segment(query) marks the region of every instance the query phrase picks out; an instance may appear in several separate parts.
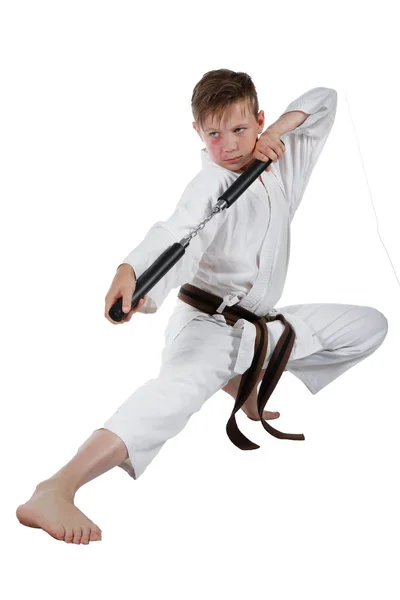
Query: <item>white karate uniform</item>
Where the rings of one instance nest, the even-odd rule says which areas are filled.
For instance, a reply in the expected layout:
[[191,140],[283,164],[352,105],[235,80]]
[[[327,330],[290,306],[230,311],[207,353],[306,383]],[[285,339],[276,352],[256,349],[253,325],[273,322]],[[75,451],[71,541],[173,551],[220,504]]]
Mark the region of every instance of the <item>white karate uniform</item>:
[[[138,312],[153,313],[158,309],[171,290],[187,283],[219,296],[229,305],[237,304],[259,316],[281,313],[294,328],[296,337],[286,370],[297,376],[314,395],[348,369],[374,352],[384,340],[388,326],[384,315],[372,307],[337,304],[312,304],[275,307],[282,294],[288,267],[290,248],[290,224],[301,201],[311,174],[331,130],[336,112],[337,94],[334,89],[319,87],[310,90],[291,103],[284,112],[302,110],[310,115],[299,127],[281,136],[286,149],[282,157],[258,178],[247,189],[231,207],[215,215],[191,241],[184,255],[148,293],[147,300]],[[244,373],[252,363],[256,330],[251,322],[240,318],[232,328],[221,314],[208,315],[178,299],[165,331],[165,344],[159,376],[138,388],[103,426],[117,434],[127,445],[129,458],[119,466],[135,479],[141,475],[166,441],[179,433],[194,413],[235,375]],[[189,234],[210,214],[219,197],[240,175],[213,162],[205,147],[201,152],[202,168],[185,189],[175,210],[167,220],[155,223],[143,240],[122,262],[132,265],[138,278],[165,249]],[[283,330],[281,321],[268,322],[269,344],[264,369]]]

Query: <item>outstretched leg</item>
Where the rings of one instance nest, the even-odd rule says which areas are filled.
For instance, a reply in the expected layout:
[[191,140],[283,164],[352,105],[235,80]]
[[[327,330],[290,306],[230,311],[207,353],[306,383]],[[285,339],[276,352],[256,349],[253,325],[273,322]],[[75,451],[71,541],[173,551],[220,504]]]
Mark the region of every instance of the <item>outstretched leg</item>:
[[87,544],[91,541],[97,541],[101,539],[101,529],[95,524],[74,505],[74,498],[77,490],[86,483],[123,462],[128,456],[127,448],[122,440],[114,433],[105,429],[100,429],[93,432],[86,442],[79,448],[77,453],[69,462],[50,478],[38,484],[34,493],[28,502],[19,506],[16,512],[17,519],[24,525],[42,529],[58,540],[62,540],[68,543]]

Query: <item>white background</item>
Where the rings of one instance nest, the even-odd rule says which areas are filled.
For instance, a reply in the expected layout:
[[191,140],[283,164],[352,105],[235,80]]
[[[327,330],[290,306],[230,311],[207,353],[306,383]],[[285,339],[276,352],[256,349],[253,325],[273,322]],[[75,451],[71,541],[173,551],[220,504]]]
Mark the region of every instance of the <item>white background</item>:
[[[323,2],[117,2],[71,1],[2,2],[0,11],[1,237],[1,314],[3,427],[1,436],[3,571],[1,582],[7,597],[184,599],[308,599],[399,598],[399,518],[398,465],[399,447],[398,318],[400,265],[398,164],[399,157],[398,24],[394,2]],[[254,81],[267,126],[277,119],[291,101],[315,86],[332,87],[339,93],[336,121],[293,222],[290,268],[280,305],[313,302],[350,303],[377,307],[389,320],[389,332],[383,346],[315,396],[292,375],[284,374],[267,407],[281,412],[276,428],[305,433],[305,442],[276,440],[240,413],[237,424],[261,449],[244,453],[231,444],[224,430],[234,402],[223,390],[216,394],[161,451],[137,482],[117,467],[79,489],[75,504],[103,530],[103,541],[79,546],[57,541],[41,530],[21,526],[14,510],[31,496],[37,483],[55,473],[138,386],[158,374],[165,326],[176,299],[174,290],[155,315],[136,314],[127,325],[116,327],[104,318],[104,299],[118,264],[143,238],[152,223],[169,217],[186,185],[200,169],[201,141],[192,128],[190,101],[193,88],[206,71],[222,68],[248,72]]]

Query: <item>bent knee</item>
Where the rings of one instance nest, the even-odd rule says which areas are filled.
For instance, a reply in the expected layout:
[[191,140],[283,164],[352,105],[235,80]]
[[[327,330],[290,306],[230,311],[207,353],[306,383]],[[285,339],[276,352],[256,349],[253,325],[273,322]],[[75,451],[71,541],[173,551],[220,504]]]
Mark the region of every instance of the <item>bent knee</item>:
[[368,313],[372,329],[375,334],[378,338],[380,343],[382,343],[386,336],[388,332],[388,321],[384,314],[378,310],[372,307],[368,307]]
[[388,321],[384,314],[378,310],[376,309],[372,309],[373,313],[373,318],[377,328],[379,330],[385,335],[387,334],[388,330]]

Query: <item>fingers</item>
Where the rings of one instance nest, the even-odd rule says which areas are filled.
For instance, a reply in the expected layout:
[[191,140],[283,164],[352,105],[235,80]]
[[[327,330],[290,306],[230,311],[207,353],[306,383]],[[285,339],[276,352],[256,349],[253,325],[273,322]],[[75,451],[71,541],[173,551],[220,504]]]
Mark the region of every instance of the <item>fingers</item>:
[[111,308],[117,301],[121,297],[118,293],[111,296],[106,295],[105,302],[105,310],[104,315],[108,321],[109,321],[113,324],[119,324],[124,323],[128,316],[137,311],[134,309],[128,312],[124,309],[124,305],[122,308],[123,314],[124,312],[124,317],[119,321],[115,321],[110,317],[109,312]]
[[[284,144],[281,140],[277,140],[273,147],[268,147],[265,151],[265,155],[269,160],[270,158],[273,162],[277,162],[283,155],[286,149]],[[271,165],[269,165],[266,169],[266,171],[270,171],[271,169]]]
[[142,301],[144,300],[140,300],[136,307],[129,312],[121,321],[121,323],[124,322],[129,322],[134,314],[140,309],[144,302]]
[[[270,158],[275,163],[278,159],[278,155],[270,148],[266,148],[268,149],[263,149],[262,152],[260,150],[256,150],[253,155],[254,158],[262,161],[263,162],[267,162]],[[271,166],[270,164],[266,169],[266,170],[270,170]]]
[[[104,315],[112,324],[119,324],[128,320],[130,320],[131,316],[141,308],[140,300],[135,307],[136,308],[131,309],[132,303],[132,298],[136,288],[136,276],[133,268],[129,265],[122,263],[118,268],[113,280],[110,288],[105,298],[105,310]],[[122,301],[122,311],[123,317],[121,321],[115,321],[109,316],[109,312],[117,301]]]
[[[267,153],[269,157],[270,158],[275,162],[280,158],[282,157],[286,149],[284,144],[281,140],[277,140],[273,145],[271,144],[272,148],[268,148],[268,152]],[[268,154],[270,150],[271,154]]]
[[122,319],[120,323],[122,323],[129,322],[132,317],[135,313],[139,311],[139,310],[145,302],[147,298],[147,295],[145,295],[144,298],[140,299],[138,303],[127,315],[127,316]]
[[274,146],[274,153],[276,157],[276,158],[274,161],[274,162],[283,156],[283,155],[285,151],[285,147],[284,143],[280,140],[278,140]]

